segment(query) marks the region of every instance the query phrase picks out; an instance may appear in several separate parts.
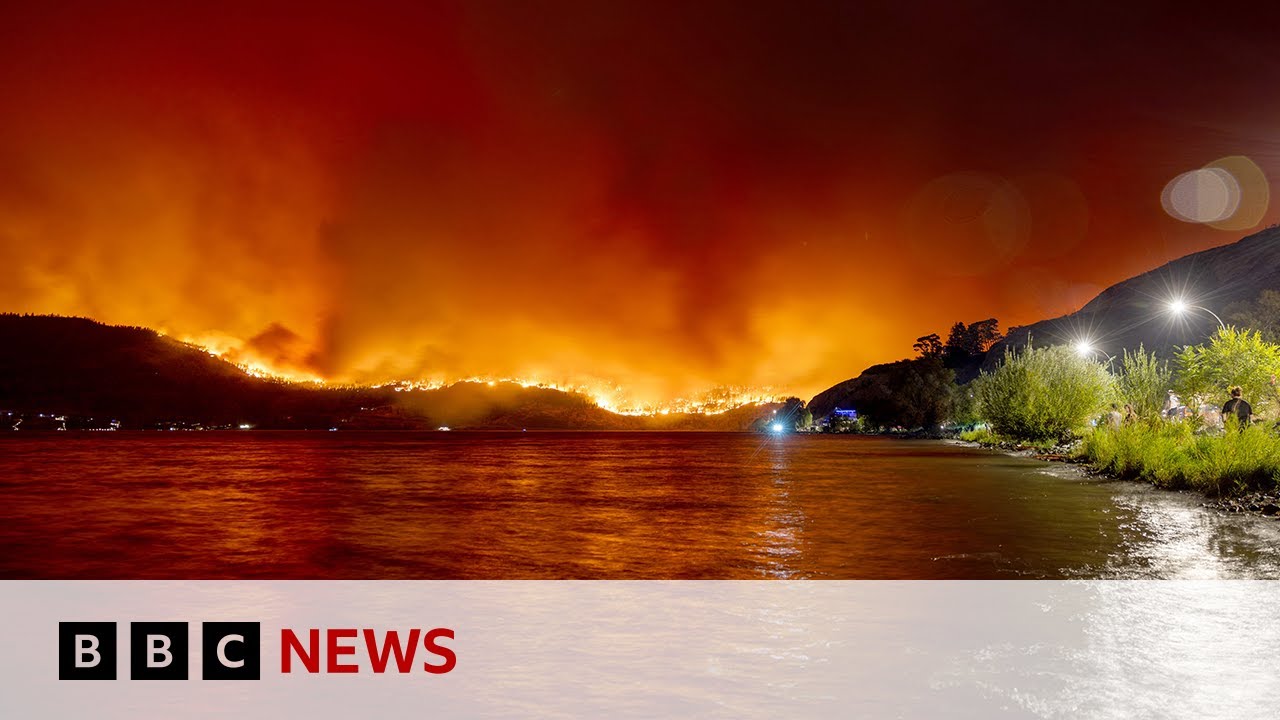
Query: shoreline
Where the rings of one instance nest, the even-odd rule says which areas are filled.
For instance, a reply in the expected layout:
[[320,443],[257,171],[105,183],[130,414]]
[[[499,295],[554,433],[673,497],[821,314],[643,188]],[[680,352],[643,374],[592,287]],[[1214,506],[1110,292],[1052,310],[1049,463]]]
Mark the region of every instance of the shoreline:
[[[1164,488],[1142,480],[1122,478],[1090,467],[1087,461],[1074,459],[1065,452],[1054,452],[1044,453],[1026,446],[1007,443],[995,444],[976,442],[955,438],[943,440],[949,444],[998,452],[1008,456],[1076,466],[1082,476],[1100,478],[1116,482],[1132,482],[1167,492],[1198,495],[1201,507],[1226,514],[1249,513],[1268,520],[1280,521],[1280,488],[1269,491],[1255,491],[1239,496],[1223,498],[1213,498],[1195,490],[1179,490]],[[1054,450],[1068,450],[1066,446],[1058,446]]]

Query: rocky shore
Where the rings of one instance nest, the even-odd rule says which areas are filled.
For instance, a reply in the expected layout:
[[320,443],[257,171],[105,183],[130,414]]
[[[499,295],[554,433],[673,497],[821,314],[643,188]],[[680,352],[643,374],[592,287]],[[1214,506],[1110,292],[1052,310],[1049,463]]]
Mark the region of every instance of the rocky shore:
[[1276,519],[1280,519],[1280,490],[1254,492],[1236,497],[1216,499],[1204,503],[1205,507],[1212,508],[1224,512],[1234,513],[1247,512],[1256,513]]
[[[1061,462],[1083,466],[1082,471],[1088,475],[1120,479],[1087,467],[1087,462],[1075,454],[1075,444],[1062,444],[1046,450],[1009,442],[995,443],[979,443],[961,440],[953,440],[956,444],[999,451],[1014,456],[1023,457],[1051,462]],[[1238,496],[1223,498],[1211,498],[1202,503],[1203,507],[1226,513],[1251,513],[1280,521],[1280,489],[1268,491],[1257,491]]]

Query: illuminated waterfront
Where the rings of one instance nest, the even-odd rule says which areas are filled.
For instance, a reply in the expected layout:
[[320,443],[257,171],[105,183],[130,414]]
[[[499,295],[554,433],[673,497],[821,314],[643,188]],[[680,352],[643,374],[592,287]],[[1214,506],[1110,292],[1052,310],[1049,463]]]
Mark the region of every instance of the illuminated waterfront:
[[869,578],[1280,577],[1280,526],[1265,518],[1222,515],[1201,507],[1199,497],[1082,477],[1076,469],[936,442],[857,437],[691,433],[12,433],[0,437],[0,493],[6,521],[0,527],[0,574],[6,577],[268,578]]

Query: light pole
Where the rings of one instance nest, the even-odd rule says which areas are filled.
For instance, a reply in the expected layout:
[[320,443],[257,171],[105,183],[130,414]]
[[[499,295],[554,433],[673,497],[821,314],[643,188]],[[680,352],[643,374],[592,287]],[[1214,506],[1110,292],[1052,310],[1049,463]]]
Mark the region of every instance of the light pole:
[[1093,347],[1089,341],[1079,341],[1074,345],[1075,350],[1081,358],[1091,356],[1097,362],[1099,354],[1107,360],[1098,362],[1109,367],[1114,360],[1116,356],[1109,356],[1104,352],[1097,348]]
[[1215,313],[1207,308],[1196,305],[1191,305],[1180,299],[1170,302],[1169,307],[1170,311],[1179,316],[1186,314],[1188,310],[1200,310],[1209,314],[1218,322],[1220,329],[1225,330],[1226,326],[1220,317]]

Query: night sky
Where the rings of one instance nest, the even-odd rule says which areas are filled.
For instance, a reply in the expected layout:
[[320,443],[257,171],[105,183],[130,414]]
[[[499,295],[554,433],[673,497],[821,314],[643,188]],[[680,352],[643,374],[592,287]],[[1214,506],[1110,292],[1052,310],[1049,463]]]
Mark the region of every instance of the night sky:
[[[1280,219],[1263,178],[1280,170],[1280,54],[1275,51],[1277,21],[1222,2],[1159,8],[1127,3],[698,3],[686,3],[159,3],[7,3],[0,23],[0,310],[83,315],[228,347],[283,372],[352,381],[503,376],[620,384],[640,398],[660,399],[722,385],[770,386],[805,397],[874,363],[907,356],[916,336],[995,315],[1005,327],[1071,312],[1108,285],[1189,252],[1224,244]],[[1165,212],[1161,192],[1175,176],[1227,157],[1245,198],[1235,214],[1211,224],[1186,223]]]

